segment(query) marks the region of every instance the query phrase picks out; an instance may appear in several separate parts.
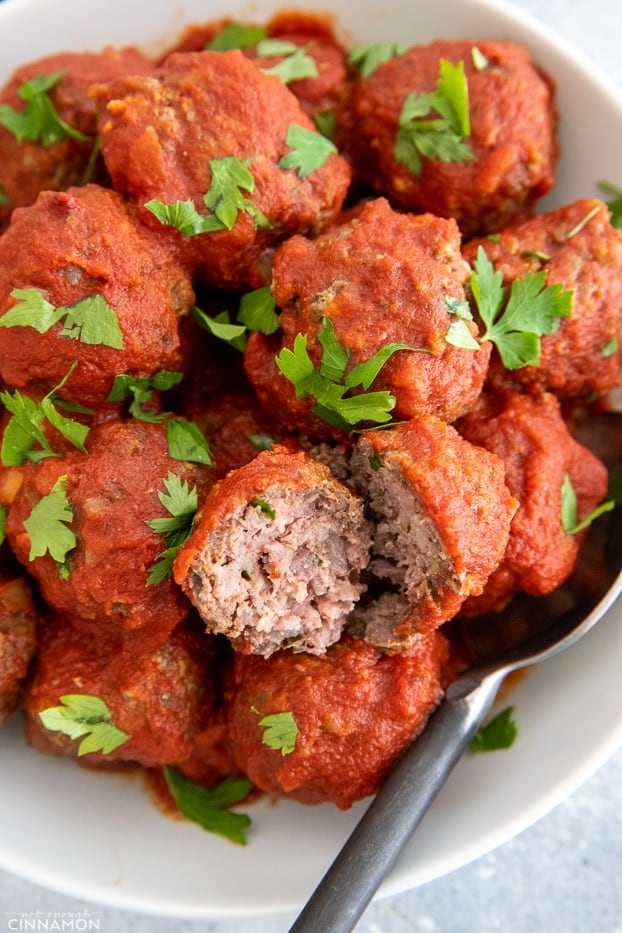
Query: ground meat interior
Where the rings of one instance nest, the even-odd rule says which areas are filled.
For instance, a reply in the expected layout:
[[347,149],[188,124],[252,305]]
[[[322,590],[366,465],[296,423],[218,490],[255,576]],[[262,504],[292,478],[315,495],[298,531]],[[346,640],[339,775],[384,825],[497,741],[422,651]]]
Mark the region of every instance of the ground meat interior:
[[370,541],[369,530],[360,505],[354,497],[329,495],[320,487],[295,490],[274,486],[267,489],[264,498],[241,505],[213,535],[208,549],[198,554],[188,579],[193,601],[205,620],[211,619],[215,628],[232,638],[243,637],[253,652],[268,655],[279,645],[291,645],[315,653],[321,653],[340,636],[346,618],[365,588],[359,578],[360,570],[367,564]]
[[436,589],[454,585],[458,591],[460,582],[446,553],[438,531],[412,486],[407,483],[397,464],[393,464],[385,457],[380,469],[376,463],[370,446],[361,441],[353,450],[350,465],[353,481],[365,498],[374,530],[370,562],[365,575],[371,597],[360,602],[351,618],[353,629],[372,644],[389,645],[394,641],[395,630],[418,602],[436,599]]

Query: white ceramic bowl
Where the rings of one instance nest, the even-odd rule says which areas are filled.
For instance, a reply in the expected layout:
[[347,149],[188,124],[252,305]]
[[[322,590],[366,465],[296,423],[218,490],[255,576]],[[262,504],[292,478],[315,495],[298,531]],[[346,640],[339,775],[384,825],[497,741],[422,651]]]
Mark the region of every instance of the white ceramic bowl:
[[[301,906],[366,806],[364,801],[345,814],[328,805],[308,808],[286,802],[263,801],[249,809],[254,821],[247,848],[243,849],[200,830],[193,824],[164,818],[138,779],[85,772],[70,761],[47,758],[25,747],[18,716],[0,731],[0,866],[44,886],[104,904],[172,916],[203,917],[249,915]],[[617,605],[581,644],[527,674],[511,693],[519,726],[519,739],[511,750],[462,759],[381,893],[390,894],[429,881],[492,849],[540,817],[580,784],[622,742],[622,606]],[[350,42],[386,40],[419,43],[438,37],[510,38],[528,43],[535,59],[557,79],[563,153],[557,187],[542,205],[548,207],[598,193],[596,183],[602,178],[621,185],[622,104],[614,89],[550,33],[496,0],[418,0],[331,0],[330,9]],[[0,82],[20,63],[56,50],[98,48],[106,44],[140,43],[150,53],[167,48],[185,25],[226,14],[259,23],[283,4],[270,0],[105,0],[6,0],[0,6]],[[327,10],[328,0],[306,0],[305,9]]]

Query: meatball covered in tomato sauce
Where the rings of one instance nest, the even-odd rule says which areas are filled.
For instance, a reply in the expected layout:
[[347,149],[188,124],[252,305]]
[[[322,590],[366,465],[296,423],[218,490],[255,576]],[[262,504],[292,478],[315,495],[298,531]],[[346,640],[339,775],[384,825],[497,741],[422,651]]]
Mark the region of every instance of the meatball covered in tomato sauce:
[[[439,40],[424,46],[414,46],[379,66],[368,76],[356,80],[343,122],[344,148],[351,156],[355,175],[404,208],[455,218],[465,235],[484,234],[531,215],[535,202],[552,188],[557,159],[556,114],[550,81],[533,65],[527,48],[515,43],[483,40],[479,42]],[[434,106],[443,62],[463,69],[467,87],[465,97],[444,94],[442,81],[440,106]],[[454,146],[440,133],[438,141],[429,125],[464,104],[468,109],[468,127],[461,120],[453,130]]]
[[[88,454],[75,450],[64,455],[6,469],[0,480],[0,500],[7,510],[6,535],[15,555],[35,578],[48,605],[55,610],[80,616],[95,631],[130,632],[136,645],[158,646],[187,613],[190,605],[167,574],[151,579],[152,570],[167,547],[166,534],[148,523],[172,519],[169,497],[182,485],[197,495],[211,483],[208,469],[174,459],[169,455],[165,425],[136,421],[106,423],[93,428],[87,440]],[[57,519],[56,532],[65,544],[64,553],[60,555],[40,524],[50,512]],[[194,511],[190,511],[185,517],[190,523]]]
[[530,273],[542,273],[548,286],[556,284],[572,295],[569,316],[558,319],[559,326],[553,332],[542,337],[539,363],[510,371],[504,369],[497,354],[493,353],[489,374],[491,382],[537,393],[548,390],[563,398],[574,398],[604,392],[620,384],[620,350],[622,334],[622,233],[611,225],[607,206],[595,199],[581,199],[570,204],[541,214],[525,223],[508,227],[493,239],[475,239],[464,245],[463,254],[472,264],[482,248],[507,289]]
[[[137,49],[108,47],[99,52],[61,52],[31,62],[18,68],[0,92],[0,229],[7,224],[14,207],[32,204],[42,190],[62,190],[88,182],[96,149],[97,122],[95,105],[87,93],[90,85],[128,74],[146,74],[154,65]],[[28,118],[31,111],[46,115],[47,119]]]
[[175,371],[184,368],[179,323],[195,300],[189,273],[159,236],[137,221],[119,194],[96,184],[63,192],[43,192],[32,206],[15,210],[10,227],[0,239],[0,380],[37,398],[49,392],[66,379],[73,364],[78,363],[58,393],[66,399],[93,408],[103,407],[117,375],[149,376],[161,370]]
[[474,410],[457,424],[460,433],[470,441],[494,453],[505,465],[506,483],[519,504],[511,523],[508,544],[499,567],[479,597],[475,593],[464,606],[464,613],[473,614],[504,608],[516,590],[535,596],[551,592],[563,583],[572,571],[585,533],[563,525],[564,496],[576,496],[576,523],[587,517],[605,497],[607,490],[607,470],[601,461],[572,437],[562,417],[557,399],[551,393],[533,397],[514,392],[504,392],[483,396]]
[[[170,228],[200,279],[218,287],[240,289],[262,286],[269,280],[271,253],[277,243],[294,233],[316,233],[333,220],[344,202],[350,180],[350,169],[340,154],[326,150],[323,158],[300,168],[280,163],[292,151],[291,128],[326,144],[297,100],[278,77],[263,73],[239,51],[174,53],[165,60],[157,76],[127,78],[101,86],[94,91],[99,108],[103,155],[116,189],[143,205],[175,205],[173,213],[185,212],[182,224],[155,211],[157,217]],[[159,222],[147,212],[146,221]]]
[[281,647],[292,646],[319,654],[340,637],[348,614],[364,588],[358,577],[367,563],[370,533],[361,502],[344,484],[334,478],[327,467],[303,453],[276,446],[220,480],[208,493],[193,531],[177,555],[174,566],[175,577],[211,631],[227,635],[236,648],[268,656]]
[[[255,785],[266,792],[312,805],[330,800],[344,810],[357,800],[375,792],[400,754],[422,729],[443,695],[448,651],[447,641],[441,633],[435,632],[419,638],[409,650],[393,656],[383,655],[377,648],[346,636],[320,657],[302,653],[282,652],[269,659],[253,656],[236,655],[227,705],[229,741],[235,761]],[[294,746],[285,750],[265,744],[263,718],[286,713],[292,727]]]
[[[27,739],[32,746],[48,754],[81,758],[84,763],[97,766],[117,761],[136,762],[149,767],[178,762],[189,755],[201,717],[214,701],[208,664],[194,633],[182,626],[178,628],[157,648],[138,652],[119,645],[115,639],[95,638],[70,616],[54,616],[48,620],[43,630],[32,681],[24,701]],[[85,735],[73,738],[65,731],[53,728],[42,712],[60,707],[64,697],[77,697],[77,705],[91,697],[105,704],[104,716],[114,730],[112,747],[81,749],[81,742]]]
[[37,627],[38,617],[29,583],[23,578],[0,579],[0,725],[17,706],[25,686],[30,666],[37,644]]
[[460,236],[455,222],[426,215],[417,216],[395,212],[382,197],[364,206],[356,218],[311,240],[294,236],[276,251],[271,289],[279,309],[282,332],[271,338],[255,331],[249,339],[245,357],[246,371],[263,408],[285,429],[306,431],[311,437],[328,433],[326,428],[312,412],[316,400],[299,397],[293,384],[280,373],[273,358],[279,349],[293,350],[299,333],[306,341],[307,353],[318,369],[323,358],[322,330],[327,319],[347,356],[346,374],[392,345],[399,348],[387,359],[373,382],[373,391],[388,390],[395,398],[394,418],[399,419],[430,413],[450,423],[473,405],[484,383],[491,346],[483,343],[478,354],[449,344],[445,339],[452,320],[450,304],[465,300],[464,286],[470,272],[460,255]]

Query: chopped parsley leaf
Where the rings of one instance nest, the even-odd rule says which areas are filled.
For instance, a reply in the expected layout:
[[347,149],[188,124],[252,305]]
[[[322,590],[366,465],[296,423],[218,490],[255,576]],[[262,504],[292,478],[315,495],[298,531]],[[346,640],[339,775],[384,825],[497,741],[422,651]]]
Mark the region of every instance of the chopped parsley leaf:
[[513,745],[518,733],[517,726],[513,716],[515,710],[514,706],[508,706],[485,725],[481,727],[472,739],[469,747],[472,752],[481,752],[507,749]]
[[245,349],[247,337],[247,327],[243,324],[237,324],[232,322],[229,312],[225,310],[213,317],[211,317],[204,311],[197,306],[193,306],[193,316],[198,325],[209,332],[213,336],[230,344],[236,349],[242,351]]
[[170,417],[166,424],[166,429],[168,452],[173,459],[200,464],[207,466],[211,465],[212,461],[209,444],[202,431],[196,423],[179,418]]
[[228,808],[246,797],[252,788],[252,783],[246,778],[227,777],[215,788],[210,789],[194,783],[170,766],[164,766],[163,772],[170,792],[180,812],[205,830],[221,836],[236,844],[246,845],[245,831],[251,824],[251,819],[245,814],[232,811]]
[[598,186],[602,192],[610,198],[605,202],[611,214],[610,221],[611,225],[617,229],[622,229],[622,188],[616,186],[606,181],[599,181]]
[[577,498],[569,474],[565,473],[561,489],[561,521],[563,530],[567,534],[575,534],[587,528],[593,521],[601,515],[612,510],[615,506],[615,501],[609,500],[602,503],[583,519],[579,522],[577,508]]
[[318,339],[322,347],[322,361],[318,370],[314,365],[307,351],[307,335],[300,333],[295,336],[293,350],[284,347],[274,359],[281,373],[294,385],[297,398],[312,397],[316,403],[312,411],[328,423],[344,431],[350,431],[354,425],[362,421],[385,423],[391,419],[390,413],[395,406],[395,398],[388,391],[370,392],[344,397],[349,390],[358,386],[368,389],[389,357],[399,350],[414,350],[409,346],[398,343],[391,343],[380,350],[370,359],[357,365],[346,375],[345,370],[351,353],[339,343],[330,318],[323,317]]
[[100,697],[86,694],[67,694],[60,697],[62,705],[48,708],[40,712],[39,716],[45,728],[51,731],[59,731],[73,739],[84,736],[78,748],[78,756],[100,751],[106,755],[125,743],[130,737],[112,723],[111,713],[106,704]]
[[279,316],[276,311],[276,303],[272,295],[270,286],[265,286],[244,294],[240,301],[237,317],[238,321],[246,326],[247,330],[259,331],[264,334],[269,335],[276,332],[280,326]]
[[[6,391],[0,393],[0,399],[11,416],[5,428],[0,451],[0,460],[4,466],[19,466],[27,460],[35,462],[48,457],[62,456],[54,451],[42,428],[45,419],[67,440],[80,450],[86,454],[85,442],[89,432],[89,427],[59,413],[57,406],[63,406],[63,399],[57,399],[56,394],[63,386],[78,365],[76,360],[60,383],[38,402],[16,390],[12,393]],[[90,414],[90,410],[74,405],[77,410]]]
[[0,327],[11,327],[15,326],[32,327],[39,333],[45,333],[53,326],[64,320],[59,336],[77,340],[88,345],[106,346],[115,349],[123,349],[123,340],[116,312],[112,309],[103,296],[98,294],[84,298],[69,306],[55,307],[45,299],[42,293],[36,287],[26,289],[12,289],[11,294],[18,302],[0,318]]
[[[400,114],[394,149],[394,155],[397,163],[405,165],[414,176],[421,176],[423,158],[452,162],[473,161],[475,157],[470,146],[465,140],[471,134],[468,97],[468,86],[462,61],[455,66],[442,58],[436,89],[430,93],[412,93],[407,96]],[[435,111],[439,117],[430,116]]]
[[41,498],[31,511],[29,517],[23,522],[30,539],[29,561],[49,553],[59,567],[59,571],[64,578],[68,575],[67,556],[77,543],[76,536],[69,526],[75,517],[67,496],[67,476],[60,476],[49,493]]
[[49,92],[53,90],[63,78],[64,72],[60,71],[49,75],[43,75],[24,81],[18,90],[18,94],[26,103],[25,109],[17,111],[8,104],[0,104],[0,124],[12,133],[20,144],[25,141],[40,142],[43,146],[48,147],[67,138],[71,138],[80,141],[87,141],[89,137],[72,127],[59,116],[49,96]]
[[227,156],[208,162],[211,173],[211,187],[203,197],[204,206],[212,213],[205,215],[199,214],[192,200],[182,201],[166,204],[156,199],[146,202],[144,206],[164,225],[172,225],[186,238],[196,235],[228,229],[232,229],[240,212],[250,214],[256,229],[266,229],[271,227],[271,223],[252,201],[245,197],[243,192],[253,193],[255,185],[253,176],[248,167],[251,160],[241,161],[232,156]]
[[600,205],[596,205],[573,227],[571,231],[566,234],[566,240],[570,239],[577,235],[587,224],[595,216],[600,212]]
[[270,450],[276,442],[274,438],[264,434],[249,434],[248,437],[250,441],[256,449],[260,451],[265,450]]
[[171,576],[174,559],[179,549],[189,536],[198,506],[198,496],[196,487],[191,487],[187,481],[182,480],[170,470],[164,482],[166,492],[158,490],[158,499],[169,513],[169,517],[161,517],[147,520],[146,524],[154,531],[165,535],[165,550],[160,553],[149,571],[147,586],[156,585]]
[[298,727],[295,719],[291,711],[280,712],[263,716],[255,707],[251,707],[252,712],[261,717],[258,725],[264,728],[262,742],[270,748],[280,751],[282,756],[290,755],[294,750],[298,733]]
[[259,508],[262,513],[271,520],[274,520],[276,517],[276,513],[274,509],[267,501],[260,497],[255,497],[250,504],[255,507]]
[[235,49],[244,49],[252,47],[269,36],[266,28],[252,25],[246,25],[232,20],[223,30],[219,32],[206,44],[205,49],[213,51],[229,51]]
[[605,358],[615,355],[618,352],[619,344],[616,336],[609,341],[604,346],[601,351],[601,355]]
[[108,401],[119,401],[130,400],[129,411],[130,415],[136,419],[148,422],[157,422],[167,418],[169,413],[153,413],[146,408],[152,400],[154,390],[160,392],[169,391],[182,380],[184,373],[162,370],[149,377],[141,377],[123,373],[116,375],[111,389],[107,397]]
[[331,109],[327,109],[313,114],[313,121],[318,131],[324,136],[330,139],[334,138],[337,120],[335,110]]
[[[483,335],[475,339],[467,328],[465,320],[471,317],[465,302],[461,304],[460,319],[451,324],[445,337],[447,343],[466,349],[477,349],[480,342],[488,340],[495,344],[505,367],[510,370],[520,368],[526,365],[538,365],[540,358],[540,337],[556,332],[561,318],[570,316],[572,312],[572,291],[565,291],[558,282],[545,286],[545,272],[527,273],[523,279],[512,281],[508,302],[501,272],[496,270],[480,245],[470,280],[471,289],[485,329]],[[450,313],[455,310],[448,305]]]
[[316,170],[323,166],[331,154],[336,154],[338,150],[331,140],[317,132],[299,126],[291,123],[287,128],[286,143],[292,150],[281,158],[278,164],[281,169],[297,169],[301,178],[306,177]]
[[387,41],[382,41],[374,43],[362,43],[353,47],[348,57],[348,63],[359,71],[361,78],[368,78],[380,66],[394,57],[404,54],[409,47],[399,43]]
[[301,47],[291,42],[276,38],[267,38],[260,41],[257,47],[257,54],[259,58],[264,58],[276,56],[285,56],[281,62],[269,68],[260,68],[263,73],[278,76],[284,84],[304,79],[318,77],[319,71],[315,59],[307,53],[308,46]]

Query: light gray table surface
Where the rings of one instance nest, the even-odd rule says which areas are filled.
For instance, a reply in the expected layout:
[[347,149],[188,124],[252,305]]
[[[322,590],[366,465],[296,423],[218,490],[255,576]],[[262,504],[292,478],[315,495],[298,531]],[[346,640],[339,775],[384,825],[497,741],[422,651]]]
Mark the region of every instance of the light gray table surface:
[[[609,933],[622,933],[622,749],[618,752],[565,801],[517,837],[492,852],[442,878],[407,893],[373,902],[356,929],[362,933]],[[204,921],[162,918],[111,909],[71,898],[39,887],[0,870],[0,933],[15,928],[15,916],[37,916],[57,919],[58,929],[74,920],[87,909],[93,912],[103,933],[271,933],[286,931],[293,918],[290,914],[246,920]],[[514,4],[551,27],[622,86],[622,0],[513,0]]]

